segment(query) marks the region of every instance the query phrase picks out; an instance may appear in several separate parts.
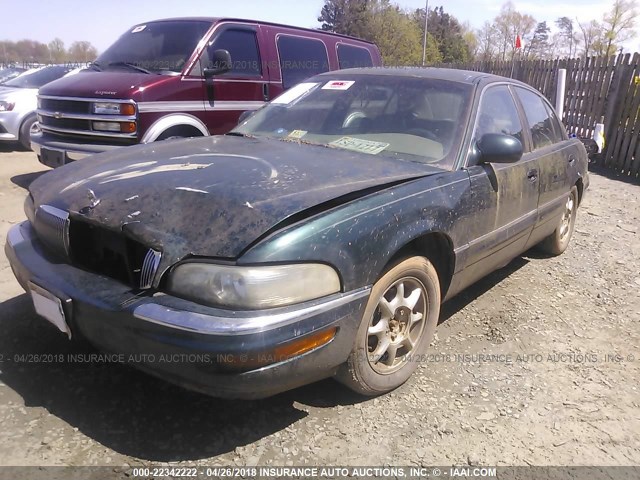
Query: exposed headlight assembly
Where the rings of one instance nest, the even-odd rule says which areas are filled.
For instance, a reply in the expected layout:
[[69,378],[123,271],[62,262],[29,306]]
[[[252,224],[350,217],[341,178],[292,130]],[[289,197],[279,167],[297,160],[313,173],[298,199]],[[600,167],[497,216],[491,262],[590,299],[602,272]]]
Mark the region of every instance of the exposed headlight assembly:
[[4,101],[0,101],[0,112],[3,112],[12,111],[15,106],[15,103],[8,102]]
[[168,280],[168,290],[175,295],[210,305],[238,309],[262,309],[290,305],[340,292],[340,282],[337,272],[326,264],[300,264],[261,266],[238,266],[199,262],[190,262],[178,265],[171,273]]

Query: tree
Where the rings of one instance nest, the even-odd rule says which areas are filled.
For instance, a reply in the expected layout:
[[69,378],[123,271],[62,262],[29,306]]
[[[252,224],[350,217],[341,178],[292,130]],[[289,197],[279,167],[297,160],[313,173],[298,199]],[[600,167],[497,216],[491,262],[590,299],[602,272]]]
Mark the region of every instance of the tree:
[[570,18],[565,16],[557,19],[555,23],[559,30],[559,32],[556,38],[564,43],[564,47],[568,46],[568,58],[572,58],[573,55],[575,55],[576,46],[579,40],[576,31],[575,31],[573,22]]
[[477,31],[476,36],[478,40],[478,52],[477,54],[480,60],[485,61],[493,61],[498,54],[496,46],[498,43],[499,32],[496,26],[492,23],[488,21],[484,23],[482,28]]
[[546,20],[537,24],[536,28],[528,44],[525,48],[526,51],[525,56],[535,58],[542,58],[546,57],[549,47],[549,42],[548,44],[550,28],[547,25]]
[[[369,38],[379,46],[385,65],[421,65],[422,57],[423,30],[419,28],[415,21],[401,9],[387,0],[372,1],[368,25],[369,29]],[[430,62],[439,62],[442,58],[434,58],[437,54],[437,49],[434,51],[428,48],[427,57]],[[428,38],[428,46],[433,45],[433,38]]]
[[500,14],[493,20],[498,31],[498,35],[500,46],[500,54],[503,60],[513,58],[516,50],[515,45],[515,40],[518,34],[525,40],[529,40],[528,36],[532,33],[536,25],[535,19],[530,15],[521,13],[515,10],[514,5],[510,0],[502,6]]
[[583,51],[582,54],[585,58],[597,53],[598,48],[602,43],[601,39],[603,30],[602,26],[595,20],[591,20],[590,22],[578,23],[581,32],[582,38]]
[[[466,62],[471,58],[470,47],[463,35],[463,28],[459,21],[453,16],[445,12],[441,6],[429,11],[428,32],[434,39],[441,58],[446,63]],[[425,22],[425,9],[417,9],[414,13],[413,17],[420,30],[423,31]]]
[[68,57],[70,61],[75,62],[86,63],[94,60],[97,56],[97,50],[93,47],[91,43],[87,41],[76,41],[71,44],[68,53]]
[[635,29],[637,14],[636,6],[637,8],[636,0],[614,0],[613,6],[609,13],[605,14],[603,20],[603,35],[604,45],[601,53],[608,56],[614,54],[618,44],[630,39],[636,35]]
[[368,31],[370,0],[325,0],[325,4],[322,8],[318,21],[322,22],[321,26],[322,30],[364,38],[370,32]]
[[60,38],[56,38],[50,42],[49,41],[48,47],[50,59],[53,63],[62,63],[66,61],[67,53],[65,49],[64,42]]

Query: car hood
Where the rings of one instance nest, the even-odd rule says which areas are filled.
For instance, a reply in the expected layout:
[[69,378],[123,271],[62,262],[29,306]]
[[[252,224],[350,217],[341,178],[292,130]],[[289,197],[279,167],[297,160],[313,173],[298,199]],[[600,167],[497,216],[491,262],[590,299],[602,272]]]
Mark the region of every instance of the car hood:
[[318,207],[346,196],[351,199],[375,189],[440,172],[436,167],[378,156],[275,140],[221,136],[163,142],[124,148],[70,164],[39,177],[29,186],[36,205],[47,204],[71,212],[71,217],[118,231],[147,245],[161,250],[175,261],[190,254],[234,259],[259,238],[294,215],[298,218],[310,209],[317,213]]
[[142,100],[146,89],[157,84],[173,81],[174,76],[139,73],[119,70],[107,71],[98,71],[84,70],[75,75],[70,75],[51,82],[40,88],[39,95],[62,96],[89,98],[112,98],[117,99],[130,98],[136,100]]

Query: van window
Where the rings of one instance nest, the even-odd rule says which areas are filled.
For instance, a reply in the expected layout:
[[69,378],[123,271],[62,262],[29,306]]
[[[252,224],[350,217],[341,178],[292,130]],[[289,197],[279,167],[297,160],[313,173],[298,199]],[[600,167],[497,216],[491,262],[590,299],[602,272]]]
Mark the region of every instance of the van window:
[[[212,44],[209,45],[208,50],[209,59],[214,57],[211,56],[215,50],[222,49],[229,51],[232,63],[232,69],[226,75],[262,76],[262,71],[259,50],[255,31],[250,29],[232,28],[228,28],[216,37]],[[210,60],[206,63],[211,68]]]
[[323,42],[316,39],[297,37],[285,35],[280,35],[277,40],[277,45],[280,59],[283,87],[286,89],[302,81],[307,78],[317,74],[329,71],[329,65],[327,51]]
[[357,47],[340,43],[337,48],[339,67],[341,69],[368,67],[372,67],[373,63],[370,52],[366,49],[361,47]]

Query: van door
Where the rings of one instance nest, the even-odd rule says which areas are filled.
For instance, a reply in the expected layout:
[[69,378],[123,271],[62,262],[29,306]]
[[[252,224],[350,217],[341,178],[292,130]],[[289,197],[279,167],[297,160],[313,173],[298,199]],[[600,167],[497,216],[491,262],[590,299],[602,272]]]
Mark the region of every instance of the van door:
[[[201,76],[204,86],[205,122],[211,134],[223,134],[235,127],[242,112],[260,108],[269,98],[268,82],[269,78],[268,66],[260,49],[262,32],[257,24],[231,23],[221,23],[214,30],[201,55],[197,74]],[[204,70],[212,66],[213,51],[223,49],[229,51],[232,63],[231,70],[224,74],[208,79],[204,77]]]

